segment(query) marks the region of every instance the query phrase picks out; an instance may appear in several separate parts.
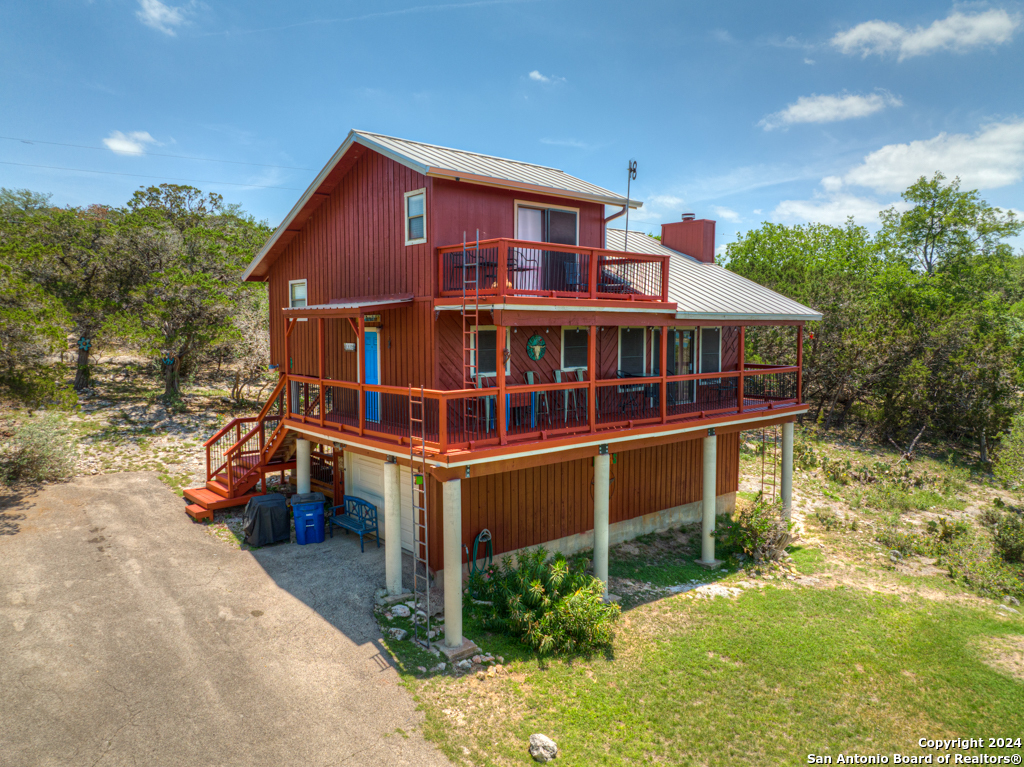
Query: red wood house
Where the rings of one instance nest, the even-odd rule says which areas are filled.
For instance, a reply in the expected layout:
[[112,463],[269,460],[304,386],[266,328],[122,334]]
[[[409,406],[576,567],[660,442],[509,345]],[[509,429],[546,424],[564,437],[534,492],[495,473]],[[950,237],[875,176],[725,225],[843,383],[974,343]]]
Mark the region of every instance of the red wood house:
[[[258,418],[234,420],[207,443],[207,487],[186,491],[193,514],[244,502],[269,475],[294,468],[300,492],[311,487],[364,497],[382,510],[388,590],[400,593],[402,549],[445,578],[446,645],[462,643],[459,604],[465,549],[484,528],[490,530],[496,555],[540,544],[567,552],[594,547],[595,573],[607,582],[607,547],[627,538],[687,522],[704,522],[703,562],[714,561],[714,515],[732,510],[738,485],[740,430],[783,424],[783,499],[790,505],[793,420],[806,409],[801,398],[802,328],[819,314],[714,264],[714,222],[690,218],[663,225],[661,241],[608,225],[635,202],[555,169],[353,130],[244,273],[244,279],[269,283],[272,355],[281,379]],[[796,326],[792,358],[776,366],[745,364],[744,328],[764,324]]]

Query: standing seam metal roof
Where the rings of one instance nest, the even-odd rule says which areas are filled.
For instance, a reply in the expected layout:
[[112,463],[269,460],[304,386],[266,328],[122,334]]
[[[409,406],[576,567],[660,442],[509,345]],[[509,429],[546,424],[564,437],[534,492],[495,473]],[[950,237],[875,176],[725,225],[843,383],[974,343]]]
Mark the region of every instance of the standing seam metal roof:
[[[566,192],[570,196],[584,195],[589,198],[609,204],[625,205],[627,199],[613,192],[577,178],[558,169],[534,164],[423,143],[379,134],[355,130],[354,134],[365,140],[372,149],[374,145],[420,164],[424,174],[443,175],[446,171],[454,176],[476,176]],[[630,199],[631,207],[641,207],[642,203]]]
[[715,264],[708,264],[669,248],[642,232],[629,232],[628,245],[624,230],[608,228],[606,232],[606,248],[613,250],[655,255],[667,255],[671,257],[670,262],[668,299],[677,304],[677,319],[815,321],[823,318],[820,313],[774,291]]

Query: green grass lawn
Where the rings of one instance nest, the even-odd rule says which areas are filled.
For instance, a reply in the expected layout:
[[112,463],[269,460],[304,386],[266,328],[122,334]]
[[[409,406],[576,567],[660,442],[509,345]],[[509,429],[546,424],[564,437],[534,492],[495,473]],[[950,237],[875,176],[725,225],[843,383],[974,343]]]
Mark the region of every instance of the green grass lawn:
[[[532,732],[543,732],[558,742],[560,765],[721,764],[805,763],[807,754],[876,753],[921,754],[916,739],[1024,732],[1024,684],[987,666],[982,659],[986,638],[1024,634],[1024,619],[996,617],[990,605],[972,606],[908,596],[887,596],[859,590],[770,586],[746,591],[736,599],[699,600],[687,595],[669,597],[625,612],[613,651],[605,657],[542,660],[521,652],[507,662],[509,674],[482,682],[472,678],[435,677],[416,684],[427,715],[426,732],[454,759],[466,759],[475,764],[527,764],[531,761],[524,745]],[[799,556],[801,568],[812,569],[808,557]]]

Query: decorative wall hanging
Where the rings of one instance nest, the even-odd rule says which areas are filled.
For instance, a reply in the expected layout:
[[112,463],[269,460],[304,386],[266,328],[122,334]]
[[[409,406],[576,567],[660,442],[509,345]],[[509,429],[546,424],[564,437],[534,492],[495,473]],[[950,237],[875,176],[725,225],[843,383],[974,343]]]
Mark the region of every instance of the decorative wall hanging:
[[530,359],[536,361],[542,359],[546,352],[546,342],[540,335],[534,335],[528,339],[527,346],[528,355]]

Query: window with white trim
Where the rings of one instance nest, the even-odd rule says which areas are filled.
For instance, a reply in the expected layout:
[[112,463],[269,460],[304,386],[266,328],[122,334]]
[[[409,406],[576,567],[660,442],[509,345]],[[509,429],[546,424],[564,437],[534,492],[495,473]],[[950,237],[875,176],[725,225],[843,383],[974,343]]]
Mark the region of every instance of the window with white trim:
[[404,202],[405,209],[404,213],[405,223],[405,245],[426,243],[425,214],[425,188],[405,193]]
[[700,346],[700,369],[701,373],[721,372],[721,327],[702,327],[701,331]]
[[587,368],[588,356],[589,329],[584,327],[562,327],[561,368],[565,370],[578,370]]
[[620,372],[633,376],[642,377],[646,375],[645,353],[646,349],[646,327],[619,327],[619,361],[618,368]]
[[[307,305],[307,280],[293,280],[289,282],[289,308],[305,308]],[[305,318],[299,318],[299,321],[305,321]]]
[[[471,343],[470,362],[474,378],[481,376],[485,378],[497,376],[497,350],[496,346],[497,328],[493,326],[472,326]],[[510,341],[510,329],[506,328],[505,350],[509,349]],[[505,372],[506,376],[510,375],[510,360],[505,362]],[[479,364],[477,353],[479,348]]]

